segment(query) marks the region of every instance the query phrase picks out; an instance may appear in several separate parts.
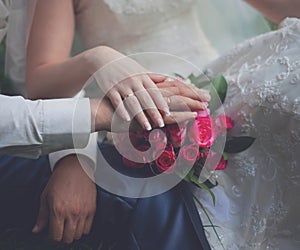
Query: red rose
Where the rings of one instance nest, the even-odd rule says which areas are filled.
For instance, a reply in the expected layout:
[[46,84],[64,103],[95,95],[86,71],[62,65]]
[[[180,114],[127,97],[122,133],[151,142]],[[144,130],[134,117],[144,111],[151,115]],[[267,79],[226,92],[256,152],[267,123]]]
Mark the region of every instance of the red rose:
[[224,159],[223,155],[222,157],[216,168],[216,170],[225,170],[227,167],[227,163],[228,161]]
[[180,149],[180,158],[188,162],[189,163],[193,164],[198,160],[200,156],[199,147],[196,145],[194,144],[190,144],[192,145],[185,146]]
[[168,125],[167,128],[168,136],[170,141],[174,148],[177,148],[181,146],[183,141],[184,141],[186,133],[186,129],[187,123],[183,123],[178,125],[176,124]]
[[232,119],[224,114],[220,114],[220,115],[216,117],[215,122],[216,126],[218,130],[219,131],[227,132],[226,131],[226,129],[230,129],[233,128],[234,125]]
[[141,151],[141,154],[138,154],[138,153],[134,155],[135,159],[135,161],[130,160],[125,157],[123,157],[123,162],[126,166],[136,168],[141,168],[145,166],[145,164],[149,163],[152,161],[151,156],[152,158],[152,154],[147,152],[146,151],[150,149],[150,146],[148,144],[144,143],[137,146],[136,149],[139,151]]
[[128,167],[135,168],[142,168],[146,165],[145,164],[136,162],[134,162],[124,157],[121,159],[123,160],[123,164]]
[[221,155],[217,153],[212,151],[208,151],[210,152],[205,152],[201,153],[201,158],[205,159],[209,162],[206,162],[207,166],[212,170],[225,170],[227,166],[227,159],[226,161],[223,155],[222,155],[220,160],[217,162],[220,156]]
[[189,132],[189,139],[193,142],[199,145],[200,147],[207,148],[213,145],[214,141],[216,138],[215,128],[214,121],[210,116],[207,111],[203,111],[198,113],[198,117],[196,119],[193,123]]
[[169,146],[164,149],[160,150],[157,151],[155,155],[157,156],[155,162],[157,168],[160,172],[164,172],[166,171],[170,172],[174,170],[175,164],[176,159],[174,151],[172,146]]
[[139,145],[143,143],[144,143],[145,139],[144,131],[136,131],[134,132],[129,132],[129,135],[130,141],[135,148],[138,148]]

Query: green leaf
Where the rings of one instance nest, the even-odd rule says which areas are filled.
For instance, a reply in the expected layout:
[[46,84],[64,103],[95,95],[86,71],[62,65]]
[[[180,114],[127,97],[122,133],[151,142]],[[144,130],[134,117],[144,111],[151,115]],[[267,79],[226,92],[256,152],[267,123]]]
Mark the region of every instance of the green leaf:
[[223,151],[223,157],[225,161],[226,159],[226,162],[229,158],[228,154],[224,152]]
[[196,83],[197,82],[197,78],[193,73],[187,77],[192,83]]
[[212,112],[216,110],[225,100],[228,86],[227,82],[224,76],[223,75],[219,75],[211,80],[211,92],[210,90],[211,98],[211,102],[209,103],[209,107],[211,111]]
[[197,77],[193,74],[192,74],[187,77],[191,82],[192,84],[201,89],[205,88],[209,88],[211,83],[210,80],[209,81],[206,76],[205,78],[206,79],[204,79],[200,77],[201,76]]
[[233,137],[227,140],[225,146],[224,152],[229,153],[239,153],[246,150],[247,149],[254,143],[255,139],[256,138],[250,137],[245,136],[243,137]]
[[225,250],[225,249],[224,245],[223,245],[220,237],[217,231],[216,232],[216,227],[213,223],[207,211],[203,205],[198,198],[194,195],[193,196],[193,197],[196,202],[200,207],[203,211],[208,219],[209,222],[211,227],[212,227],[214,232],[218,239],[218,240],[220,243],[223,249]]
[[199,187],[205,190],[207,190],[210,194],[212,198],[212,199],[214,206],[216,202],[216,198],[214,194],[210,188],[206,185],[198,180],[198,178],[193,175],[190,175],[190,181],[195,184]]
[[186,78],[181,75],[177,73],[174,73],[175,77],[178,77],[182,79],[184,79]]

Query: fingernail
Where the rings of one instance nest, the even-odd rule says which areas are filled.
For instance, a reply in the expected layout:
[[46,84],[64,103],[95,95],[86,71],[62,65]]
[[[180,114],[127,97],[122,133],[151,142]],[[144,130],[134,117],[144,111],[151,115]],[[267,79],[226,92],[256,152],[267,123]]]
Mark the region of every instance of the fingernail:
[[125,115],[125,120],[128,122],[132,121],[131,120],[129,115],[127,115],[129,114]]
[[197,112],[193,112],[192,114],[195,119],[198,115]]
[[149,122],[147,120],[144,124],[145,129],[148,131],[150,131],[152,128]]
[[157,120],[159,127],[163,128],[165,126],[164,121],[160,118],[157,119]]
[[170,110],[167,108],[165,108],[164,111],[166,116],[169,116],[167,117],[171,116]]
[[204,94],[204,96],[205,100],[210,101],[211,97],[209,94]]
[[206,102],[201,102],[200,106],[201,104],[201,109],[204,110],[208,108],[208,103]]

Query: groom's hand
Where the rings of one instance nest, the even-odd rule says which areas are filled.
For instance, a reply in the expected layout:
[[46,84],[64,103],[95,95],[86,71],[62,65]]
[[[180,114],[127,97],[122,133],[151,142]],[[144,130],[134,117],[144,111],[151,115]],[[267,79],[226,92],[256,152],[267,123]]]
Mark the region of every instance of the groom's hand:
[[59,161],[56,166],[53,173],[48,182],[41,196],[39,213],[36,224],[33,230],[34,233],[40,233],[49,223],[49,239],[59,242],[62,241],[68,244],[79,239],[84,235],[89,234],[96,209],[96,187],[94,183],[87,175],[82,168],[79,161],[75,155],[69,155]]

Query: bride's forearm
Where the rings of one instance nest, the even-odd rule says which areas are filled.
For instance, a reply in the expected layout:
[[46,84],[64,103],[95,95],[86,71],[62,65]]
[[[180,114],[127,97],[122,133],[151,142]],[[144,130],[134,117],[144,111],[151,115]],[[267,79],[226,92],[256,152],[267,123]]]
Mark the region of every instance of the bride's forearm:
[[110,54],[113,49],[105,46],[99,46],[85,51],[75,57],[64,59],[63,61],[51,62],[39,65],[32,65],[29,59],[27,62],[27,66],[26,79],[28,97],[32,99],[45,98],[60,98],[71,97],[80,91],[90,77],[100,68],[107,63],[111,61]]
[[251,5],[258,10],[273,22],[277,23],[281,22],[284,18],[289,17],[300,17],[300,1],[298,0],[244,0],[247,2]]
[[34,67],[28,67],[32,70],[27,70],[26,79],[28,97],[32,99],[43,98],[54,98],[71,97],[80,91],[90,75],[86,69],[83,54],[79,55],[61,62],[51,63],[38,66]]

